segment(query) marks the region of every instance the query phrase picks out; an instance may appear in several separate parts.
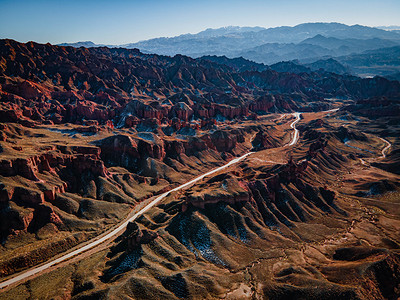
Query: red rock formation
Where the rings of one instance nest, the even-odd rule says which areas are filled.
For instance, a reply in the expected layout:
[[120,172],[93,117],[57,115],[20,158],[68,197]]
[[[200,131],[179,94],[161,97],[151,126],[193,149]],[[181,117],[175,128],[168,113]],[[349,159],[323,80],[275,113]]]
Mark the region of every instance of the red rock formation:
[[127,128],[133,127],[139,124],[140,124],[140,119],[135,116],[130,115],[125,118],[125,127],[129,127]]
[[0,203],[5,203],[10,202],[14,194],[14,187],[6,187],[4,184],[0,183]]
[[223,116],[230,119],[240,116],[247,116],[249,113],[249,108],[240,106],[236,107],[219,105],[216,105],[215,110],[215,111],[219,113]]
[[173,141],[166,141],[165,146],[165,148],[166,154],[170,156],[171,157],[176,157],[183,153],[186,153],[186,148],[187,150],[188,145],[180,141],[175,141],[175,140]]
[[328,141],[320,138],[319,139],[311,144],[307,152],[307,157],[310,158],[315,158],[319,151],[323,151],[327,145]]
[[203,129],[211,129],[214,125],[218,124],[217,123],[215,119],[210,119],[206,120],[201,120],[201,125],[199,126]]
[[179,119],[187,122],[193,114],[194,112],[192,108],[187,104],[183,102],[178,102],[172,109],[172,114],[176,116]]
[[303,161],[299,163],[296,163],[291,157],[288,163],[285,167],[280,174],[280,177],[285,179],[289,181],[295,181],[301,177],[303,173],[306,169],[308,165],[308,161]]
[[142,244],[147,244],[158,237],[158,233],[150,231],[145,229],[141,230],[136,223],[130,222],[127,226],[126,232],[127,231],[128,232],[128,236],[126,238],[128,250],[131,250],[141,245]]
[[32,207],[36,206],[36,205],[44,203],[44,196],[43,192],[40,191],[22,187],[16,187],[14,191],[13,198],[13,200],[19,203]]
[[109,165],[116,165],[124,167],[129,169],[135,166],[136,160],[141,157],[138,150],[138,145],[136,141],[132,138],[128,136],[124,135],[117,135],[98,141],[97,144],[101,150],[101,159]]
[[173,118],[171,121],[171,125],[174,129],[176,131],[180,130],[183,126],[181,120],[177,118]]
[[232,150],[237,144],[237,136],[221,130],[218,130],[211,134],[211,139],[212,143],[219,152],[228,152]]
[[32,158],[18,158],[13,160],[4,160],[0,161],[0,175],[7,176],[11,176],[20,175],[30,180],[39,181],[37,176],[38,170],[35,160]]
[[60,218],[49,205],[42,204],[37,207],[35,211],[34,218],[36,223],[35,226],[39,227],[39,228],[48,223],[52,223],[59,226],[63,224],[63,223]]
[[[308,99],[320,99],[319,108],[328,105],[322,100],[327,97],[344,96],[351,98],[368,98],[376,96],[394,96],[400,93],[400,83],[380,78],[354,80],[340,75],[315,74],[311,75],[306,73],[302,75],[275,72],[271,70],[242,72],[205,60],[194,60],[183,56],[167,57],[139,54],[137,50],[96,48],[88,49],[35,44],[23,44],[10,40],[1,40],[0,45],[1,60],[9,63],[1,64],[2,76],[9,78],[0,85],[0,119],[5,122],[18,122],[30,127],[38,123],[61,123],[66,122],[81,123],[82,119],[89,120],[96,120],[101,124],[106,124],[109,120],[122,118],[122,113],[129,113],[138,118],[154,118],[161,121],[177,117],[183,121],[189,121],[192,116],[206,120],[219,115],[229,118],[248,116],[252,112],[278,110],[293,110],[307,103]],[[125,122],[128,127],[138,125],[137,121],[129,118]],[[382,106],[387,102],[381,100]]]
[[137,114],[139,118],[152,119],[156,119],[160,120],[168,116],[168,109],[166,108],[155,108],[149,105],[143,105],[137,109]]
[[41,97],[43,95],[50,96],[50,91],[49,91],[42,86],[38,84],[28,80],[23,81],[13,85],[9,84],[10,85],[5,85],[3,86],[3,90],[7,92],[12,93],[21,97],[28,99],[32,99]]
[[274,147],[275,147],[274,143],[271,136],[267,133],[269,132],[261,131],[259,131],[254,137],[253,141],[252,139],[252,144],[254,148],[254,149],[258,150],[267,149]]
[[215,204],[219,202],[224,202],[232,205],[236,203],[240,203],[247,202],[251,201],[249,190],[246,183],[239,181],[235,178],[228,178],[223,180],[220,186],[216,186],[211,189],[206,191],[196,192],[187,192],[184,203],[182,205],[182,211],[186,211],[190,205],[197,208],[204,209],[206,205],[211,204]]

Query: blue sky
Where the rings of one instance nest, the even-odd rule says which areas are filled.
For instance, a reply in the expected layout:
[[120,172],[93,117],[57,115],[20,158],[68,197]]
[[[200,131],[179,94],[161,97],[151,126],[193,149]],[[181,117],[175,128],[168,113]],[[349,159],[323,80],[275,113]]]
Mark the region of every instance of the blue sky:
[[173,36],[185,33],[196,33],[207,28],[216,28],[229,25],[273,27],[287,25],[291,26],[307,22],[338,22],[351,25],[358,24],[370,26],[389,25],[400,25],[400,0],[333,0],[329,1],[321,0],[250,0],[245,1],[231,0],[211,0],[195,1],[171,0],[167,1],[155,0],[116,0],[112,1],[98,0],[67,0],[63,1],[55,0],[0,0],[0,38],[10,38],[23,42],[32,40],[43,43],[48,42],[52,43],[85,41],[89,40],[96,43],[113,44],[122,44],[162,36]]

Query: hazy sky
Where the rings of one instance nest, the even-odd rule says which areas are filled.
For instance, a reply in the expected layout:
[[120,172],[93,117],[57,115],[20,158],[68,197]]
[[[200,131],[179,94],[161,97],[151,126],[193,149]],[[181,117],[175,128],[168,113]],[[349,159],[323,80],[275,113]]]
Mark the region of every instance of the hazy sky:
[[207,0],[195,1],[171,0],[167,1],[155,0],[115,0],[111,1],[99,0],[0,0],[0,38],[11,38],[21,42],[31,41],[57,43],[63,42],[92,41],[96,43],[115,44],[122,44],[162,36],[173,36],[185,33],[196,33],[207,28],[216,28],[229,25],[273,27],[287,25],[291,26],[307,22],[338,22],[350,25],[357,24],[370,26],[389,25],[400,25],[400,0],[263,0],[249,0],[243,1],[229,0]]

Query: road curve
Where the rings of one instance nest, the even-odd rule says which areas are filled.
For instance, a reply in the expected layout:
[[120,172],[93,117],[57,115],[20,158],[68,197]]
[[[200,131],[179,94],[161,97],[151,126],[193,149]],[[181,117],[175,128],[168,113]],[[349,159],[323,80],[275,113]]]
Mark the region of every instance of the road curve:
[[383,148],[381,152],[382,154],[383,155],[378,158],[384,158],[386,157],[386,153],[389,148],[391,147],[391,143],[385,139],[384,139],[380,137],[378,138],[387,144],[387,146]]
[[[201,180],[205,177],[213,174],[241,161],[254,152],[249,152],[241,156],[232,160],[226,164],[213,170],[199,176],[193,179],[188,182],[160,195],[135,214],[127,219],[119,226],[100,238],[96,239],[88,244],[80,248],[42,265],[23,272],[16,276],[0,283],[0,290],[10,285],[28,278],[55,265],[67,260],[105,242],[124,230],[128,223],[133,221],[150,209],[171,193],[185,188]],[[296,124],[300,121],[300,113],[296,112],[292,115],[296,117],[296,120],[291,123],[290,127],[295,130],[291,142],[284,146],[291,146],[297,143],[300,134],[296,128]]]
[[293,130],[294,128],[294,134],[291,142],[284,146],[291,146],[295,144],[296,144],[299,138],[299,131],[296,127],[296,125],[300,120],[301,113],[297,112],[293,113],[293,115],[296,119],[291,124],[290,126]]

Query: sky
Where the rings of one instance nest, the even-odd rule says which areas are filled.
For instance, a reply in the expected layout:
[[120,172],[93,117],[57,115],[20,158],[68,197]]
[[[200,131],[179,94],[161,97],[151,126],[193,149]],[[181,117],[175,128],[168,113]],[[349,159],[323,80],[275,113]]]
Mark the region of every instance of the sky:
[[204,0],[200,1],[180,0],[129,0],[116,0],[110,1],[96,0],[0,0],[0,38],[10,38],[22,42],[32,41],[55,44],[65,42],[90,41],[97,43],[112,45],[117,45],[164,36],[168,37],[188,33],[196,33],[208,28],[217,28],[227,26],[258,26],[265,27],[290,26],[308,22],[338,22],[350,25],[358,24],[369,26],[377,26],[400,25],[400,0],[248,0],[244,1],[234,0]]

